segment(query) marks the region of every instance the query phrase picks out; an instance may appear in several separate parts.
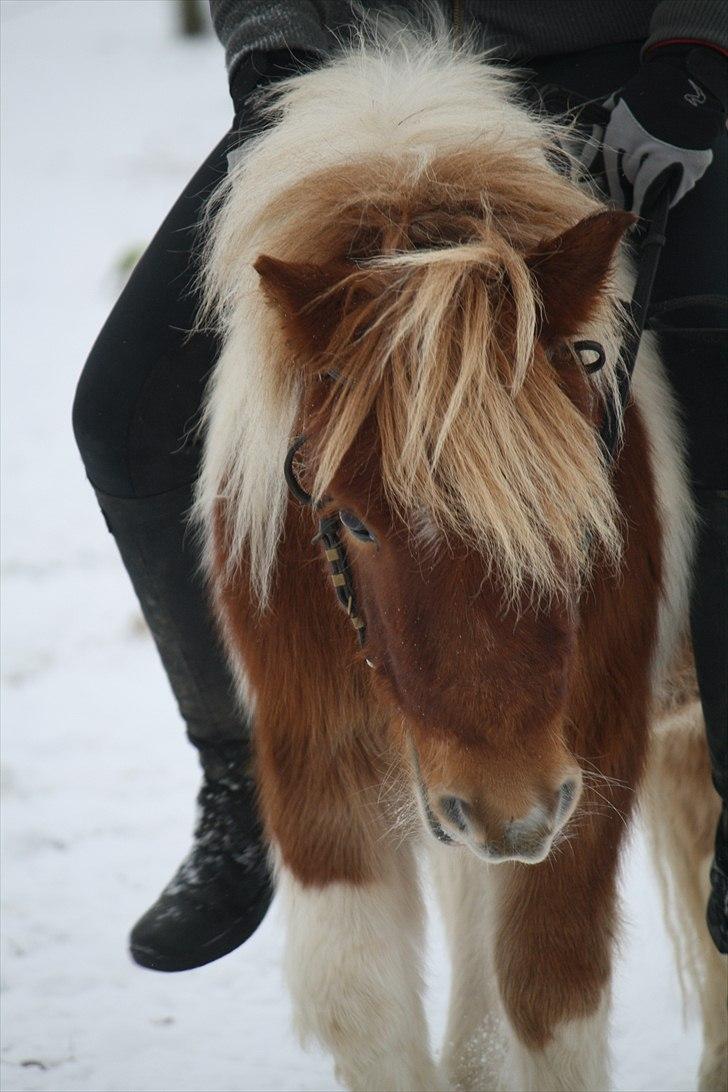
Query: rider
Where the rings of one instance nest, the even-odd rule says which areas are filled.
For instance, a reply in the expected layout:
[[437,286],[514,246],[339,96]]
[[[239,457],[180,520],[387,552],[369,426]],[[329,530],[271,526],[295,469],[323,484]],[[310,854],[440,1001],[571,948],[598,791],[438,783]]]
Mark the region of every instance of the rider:
[[[226,170],[226,156],[256,124],[250,93],[264,84],[316,64],[337,48],[337,37],[353,19],[351,0],[293,0],[272,4],[245,0],[211,0],[212,19],[224,46],[235,113],[233,126],[193,177],[140,260],[93,347],[79,383],[74,406],[74,429],[85,468],[144,612],[192,742],[197,747],[204,774],[193,846],[169,884],[131,932],[131,954],[143,966],[170,972],[202,965],[238,947],[253,933],[268,909],[272,888],[250,772],[250,718],[240,709],[200,579],[196,540],[185,528],[201,451],[190,434],[218,348],[214,335],[194,328],[196,228],[206,200]],[[667,169],[676,188],[666,243],[653,295],[664,356],[686,420],[693,487],[702,518],[692,611],[693,640],[716,785],[724,803],[717,838],[708,921],[716,945],[728,951],[728,760],[725,731],[728,714],[728,494],[725,408],[728,404],[725,313],[728,236],[726,111],[728,107],[728,8],[719,0],[612,1],[454,0],[451,13],[455,33],[472,30],[478,44],[520,67],[549,109],[608,101],[608,123],[600,133],[610,199],[639,213],[648,208],[656,179]],[[421,3],[399,1],[397,11],[422,12]],[[384,1],[359,5],[375,11],[388,9]]]

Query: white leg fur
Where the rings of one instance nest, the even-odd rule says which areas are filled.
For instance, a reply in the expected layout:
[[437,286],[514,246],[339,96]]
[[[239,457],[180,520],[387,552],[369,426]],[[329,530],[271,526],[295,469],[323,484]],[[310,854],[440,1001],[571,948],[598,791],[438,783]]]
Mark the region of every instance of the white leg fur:
[[286,974],[293,1000],[295,1024],[303,1041],[314,1037],[334,1055],[337,1078],[349,1088],[363,1092],[426,1092],[440,1088],[429,1050],[427,1029],[421,998],[422,987],[421,966],[423,919],[422,903],[411,848],[403,847],[391,863],[385,879],[363,885],[337,883],[321,888],[303,887],[285,867],[280,874],[279,887],[288,919]]
[[609,999],[605,997],[597,1012],[589,1018],[565,1023],[557,1027],[551,1040],[543,1050],[531,1050],[516,1039],[512,1042],[505,1087],[516,1092],[605,1092],[609,1088],[607,1039]]
[[498,870],[504,866],[491,866],[479,860],[467,849],[441,846],[433,843],[430,849],[432,868],[448,936],[452,969],[452,980],[448,1021],[443,1049],[443,1068],[454,1088],[463,1092],[486,1092],[499,1088],[505,1048],[506,1023],[499,999],[493,960],[493,901],[496,895]]

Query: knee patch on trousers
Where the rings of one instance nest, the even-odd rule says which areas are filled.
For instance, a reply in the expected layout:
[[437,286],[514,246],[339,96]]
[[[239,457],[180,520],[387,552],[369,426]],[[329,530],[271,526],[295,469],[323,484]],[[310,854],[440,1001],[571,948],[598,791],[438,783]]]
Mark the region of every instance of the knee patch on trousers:
[[116,365],[113,351],[93,350],[78,383],[73,406],[73,425],[76,441],[89,478],[94,487],[107,495],[126,498],[151,496],[176,489],[193,481],[197,474],[201,449],[196,427],[204,390],[204,381],[200,374],[208,371],[214,358],[214,348],[205,346],[204,367],[185,374],[184,348],[180,349],[179,360],[162,358],[141,378],[127,375],[123,366]]

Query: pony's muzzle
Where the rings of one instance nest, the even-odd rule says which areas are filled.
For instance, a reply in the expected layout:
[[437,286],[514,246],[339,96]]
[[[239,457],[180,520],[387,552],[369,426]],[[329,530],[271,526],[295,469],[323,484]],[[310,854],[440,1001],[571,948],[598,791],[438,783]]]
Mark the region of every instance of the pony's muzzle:
[[499,818],[494,815],[493,809],[459,795],[440,795],[435,802],[435,814],[444,831],[453,836],[454,841],[467,844],[477,855],[493,862],[516,860],[535,864],[547,857],[555,837],[572,816],[581,791],[581,776],[577,773],[570,773],[550,796],[532,807],[525,815]]

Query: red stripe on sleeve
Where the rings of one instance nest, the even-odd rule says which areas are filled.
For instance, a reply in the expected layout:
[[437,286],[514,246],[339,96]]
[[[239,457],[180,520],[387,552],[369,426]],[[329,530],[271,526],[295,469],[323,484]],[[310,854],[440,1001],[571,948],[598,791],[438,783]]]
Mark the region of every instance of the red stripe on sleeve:
[[647,55],[652,53],[656,50],[666,46],[677,44],[682,44],[700,46],[714,50],[718,52],[722,55],[728,57],[728,50],[712,42],[705,40],[686,38],[673,38],[652,44],[646,52]]

